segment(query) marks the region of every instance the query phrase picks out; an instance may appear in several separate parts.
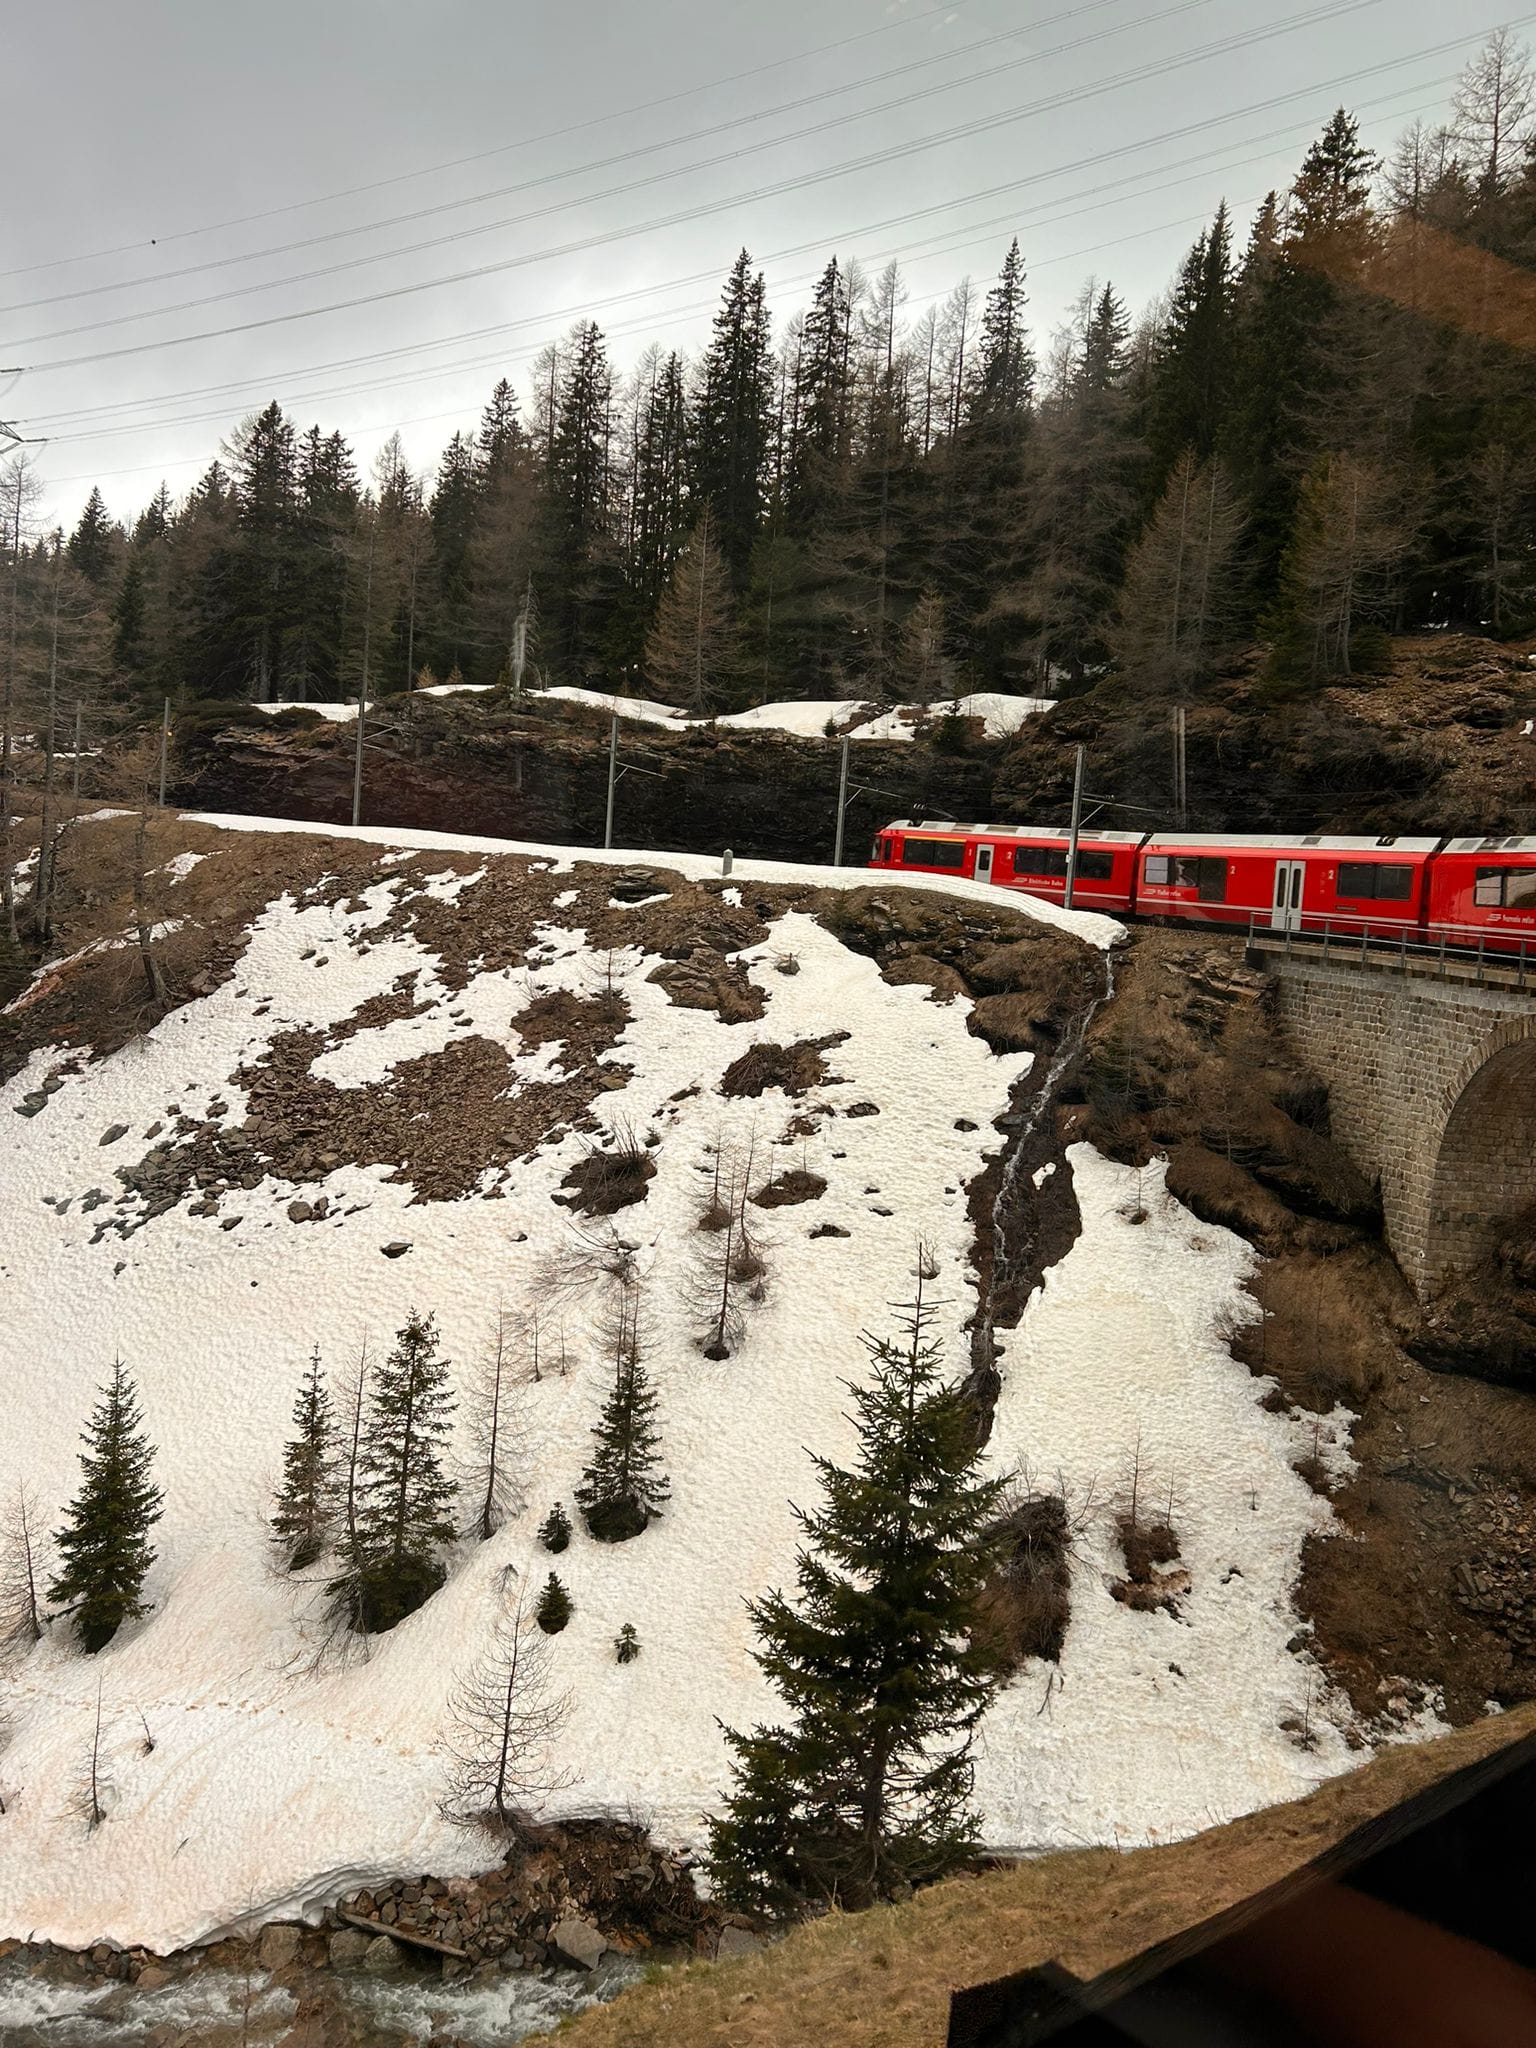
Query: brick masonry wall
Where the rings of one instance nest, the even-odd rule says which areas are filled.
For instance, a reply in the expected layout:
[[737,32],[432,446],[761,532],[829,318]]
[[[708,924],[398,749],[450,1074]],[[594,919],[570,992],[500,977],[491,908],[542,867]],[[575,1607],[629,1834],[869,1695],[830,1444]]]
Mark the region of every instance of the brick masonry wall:
[[1266,959],[1275,980],[1278,1018],[1299,1054],[1329,1087],[1334,1136],[1366,1173],[1380,1182],[1388,1240],[1407,1277],[1423,1296],[1478,1254],[1491,1221],[1536,1201],[1536,1002],[1527,996],[1408,975],[1293,959]]

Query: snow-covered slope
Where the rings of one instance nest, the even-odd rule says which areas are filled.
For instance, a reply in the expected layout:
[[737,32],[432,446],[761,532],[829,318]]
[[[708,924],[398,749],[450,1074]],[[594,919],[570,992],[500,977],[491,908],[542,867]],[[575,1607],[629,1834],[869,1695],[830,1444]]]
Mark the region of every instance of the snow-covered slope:
[[[715,722],[728,729],[779,731],[802,737],[822,737],[831,726],[858,739],[912,740],[920,724],[956,711],[961,717],[982,719],[987,737],[1004,737],[1016,731],[1029,718],[1051,709],[1054,700],[987,692],[883,711],[862,699],[774,701],[721,717]],[[710,721],[692,719],[679,707],[638,697],[608,694],[574,686],[555,686],[530,694],[583,705],[628,721],[678,728]],[[355,719],[356,702],[318,701],[301,705],[278,701],[257,707],[271,714],[296,707],[312,710],[325,719],[343,723]],[[423,694],[435,696],[485,692],[491,685],[431,685]]]
[[[483,1644],[508,1567],[535,1588],[553,1565],[534,1532],[555,1499],[570,1502],[607,1380],[588,1302],[563,1310],[568,1367],[518,1391],[522,1509],[488,1544],[461,1546],[443,1591],[354,1663],[316,1666],[319,1588],[274,1575],[263,1526],[301,1366],[315,1343],[333,1369],[386,1345],[412,1305],[436,1314],[451,1359],[480,1354],[499,1316],[548,1305],[546,1272],[578,1226],[551,1198],[594,1140],[563,1119],[528,1155],[490,1160],[456,1199],[422,1199],[406,1172],[357,1163],[320,1127],[309,1164],[148,1204],[119,1181],[165,1133],[216,1134],[244,1125],[259,1078],[300,1031],[337,1109],[406,1097],[417,1063],[487,1048],[506,1063],[509,1110],[578,1063],[562,1043],[526,1044],[513,1021],[540,995],[590,996],[615,975],[630,1010],[590,1109],[601,1130],[640,1134],[657,1166],[644,1199],[614,1218],[639,1255],[672,1504],[638,1541],[600,1547],[579,1528],[559,1563],[576,1615],[551,1645],[557,1681],[572,1690],[559,1809],[640,1813],[667,1842],[693,1844],[724,1776],[717,1719],[739,1725],[773,1710],[751,1658],[743,1601],[793,1576],[793,1503],[810,1497],[810,1455],[850,1452],[845,1379],[861,1370],[859,1339],[907,1292],[919,1237],[936,1251],[949,1355],[959,1367],[975,1291],[966,1187],[1001,1141],[992,1126],[1029,1057],[998,1057],[965,1029],[969,1005],[889,983],[804,909],[785,909],[739,958],[765,1002],[756,1022],[672,1005],[643,946],[593,949],[587,927],[617,909],[598,857],[411,833],[342,836],[387,844],[346,887],[278,896],[252,924],[232,978],[101,1060],[40,1050],[0,1093],[0,1263],[7,1429],[0,1441],[0,1500],[26,1480],[53,1522],[75,1488],[78,1428],[116,1354],[136,1376],[166,1498],[145,1619],[88,1659],[60,1626],[4,1674],[0,1704],[0,1933],[176,1946],[238,1921],[302,1909],[379,1874],[482,1867],[496,1852],[438,1817],[447,1695]],[[1062,1476],[1077,1522],[1072,1617],[1060,1671],[1030,1665],[988,1716],[979,1786],[993,1842],[1034,1846],[1174,1834],[1300,1789],[1350,1759],[1318,1696],[1307,1750],[1279,1726],[1314,1690],[1288,1599],[1303,1539],[1329,1512],[1290,1467],[1303,1446],[1225,1349],[1251,1253],[1082,1146],[1070,1158],[1085,1229],[1010,1337],[991,1453],[1003,1466]],[[730,1361],[704,1360],[686,1297],[701,1174],[722,1141],[825,1179],[820,1200],[765,1212],[771,1284]],[[1190,1584],[1179,1615],[1135,1613],[1110,1597],[1112,1500],[1140,1441],[1143,1468],[1174,1489]],[[514,889],[527,871],[549,905],[516,965],[448,958],[424,935],[471,906],[486,874]],[[722,1094],[724,1071],[755,1042],[793,1043],[840,1032],[821,1079],[799,1096]],[[109,1819],[87,1833],[74,1806],[100,1700]],[[868,875],[740,864],[738,880],[868,882]],[[1114,927],[1023,902],[1017,908],[1104,944]],[[633,1622],[644,1652],[621,1667],[612,1641]],[[50,1077],[61,1082],[37,1115],[11,1114]],[[937,883],[960,902],[996,895],[966,883]],[[446,868],[405,854],[421,847],[453,849]],[[682,873],[717,874],[713,862],[667,856]]]

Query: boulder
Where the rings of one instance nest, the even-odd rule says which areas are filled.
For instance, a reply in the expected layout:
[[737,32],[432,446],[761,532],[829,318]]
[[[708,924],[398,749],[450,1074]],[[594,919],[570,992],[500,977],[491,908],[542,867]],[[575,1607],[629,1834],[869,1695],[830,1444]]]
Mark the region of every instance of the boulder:
[[258,1945],[259,1960],[263,1968],[274,1973],[289,1967],[298,1957],[301,1931],[296,1925],[274,1922],[263,1928]]
[[580,1918],[568,1917],[556,1923],[550,1931],[550,1943],[566,1961],[589,1971],[595,1969],[608,1945],[599,1930],[589,1922]]
[[396,1973],[402,1968],[403,1960],[399,1946],[390,1936],[381,1934],[368,1940],[362,1959],[362,1967],[367,1973],[375,1975],[387,1975]]
[[374,1938],[359,1929],[345,1928],[329,1936],[328,1959],[333,1968],[351,1968],[361,1964]]
[[721,1930],[716,1949],[716,1960],[721,1961],[754,1953],[764,1946],[762,1938],[749,1930],[729,1925]]

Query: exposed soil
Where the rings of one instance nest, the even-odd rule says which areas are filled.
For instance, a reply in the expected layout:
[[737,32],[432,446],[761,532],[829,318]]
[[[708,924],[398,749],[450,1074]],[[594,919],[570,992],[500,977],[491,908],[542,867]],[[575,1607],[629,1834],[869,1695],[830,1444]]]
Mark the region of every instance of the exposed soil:
[[756,1205],[766,1208],[775,1208],[797,1205],[820,1199],[825,1194],[828,1184],[823,1177],[804,1169],[792,1169],[781,1173],[758,1189],[751,1198]]
[[1125,1576],[1111,1582],[1109,1589],[1112,1598],[1139,1612],[1163,1611],[1177,1616],[1183,1595],[1190,1590],[1190,1574],[1180,1566],[1181,1549],[1175,1529],[1166,1521],[1141,1521],[1134,1513],[1124,1513],[1117,1519],[1116,1532],[1125,1562]]
[[837,1031],[814,1040],[798,1041],[786,1046],[770,1041],[759,1041],[727,1067],[720,1080],[719,1091],[726,1096],[757,1098],[773,1087],[795,1098],[836,1079],[823,1056],[826,1051],[847,1040],[849,1033]]
[[656,1174],[655,1162],[643,1148],[631,1144],[610,1149],[592,1148],[563,1178],[561,1185],[572,1192],[553,1199],[587,1216],[607,1216],[645,1199],[647,1184]]

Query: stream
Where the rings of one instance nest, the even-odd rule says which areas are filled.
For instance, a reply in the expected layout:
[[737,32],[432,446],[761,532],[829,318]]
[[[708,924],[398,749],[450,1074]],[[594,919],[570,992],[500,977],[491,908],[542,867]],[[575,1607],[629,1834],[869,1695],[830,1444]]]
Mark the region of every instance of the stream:
[[435,1975],[408,1969],[385,1979],[356,1971],[287,1971],[280,1986],[261,1970],[193,1969],[154,1990],[82,1977],[67,1958],[20,1951],[0,1961],[0,2041],[8,2048],[239,2048],[425,2048],[425,2044],[454,2044],[454,2048],[495,2048],[553,2031],[563,2018],[615,1996],[639,1975],[634,1964],[607,1961],[590,1975],[568,1970],[522,1971],[482,1980],[442,1981]]

